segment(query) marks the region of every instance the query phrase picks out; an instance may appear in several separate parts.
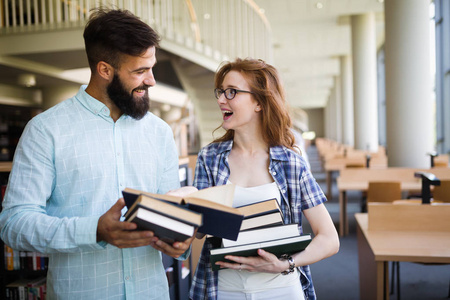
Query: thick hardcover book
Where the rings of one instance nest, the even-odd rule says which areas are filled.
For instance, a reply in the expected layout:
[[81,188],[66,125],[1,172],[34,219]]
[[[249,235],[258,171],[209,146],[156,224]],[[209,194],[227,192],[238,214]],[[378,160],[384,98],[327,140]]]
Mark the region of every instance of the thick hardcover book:
[[176,241],[183,241],[192,236],[197,228],[202,225],[202,214],[192,211],[180,206],[175,205],[171,203],[152,198],[146,195],[139,195],[131,207],[130,206],[125,216],[125,221],[137,223],[139,230],[150,230],[162,240],[168,243],[172,243]]
[[243,206],[237,208],[240,212],[244,214],[244,219],[240,229],[241,231],[256,228],[267,227],[276,225],[280,225],[284,224],[283,219],[283,215],[277,199],[270,199],[259,202]]
[[263,242],[231,247],[226,247],[211,249],[210,252],[210,258],[213,270],[221,270],[220,266],[214,264],[219,261],[226,261],[233,262],[225,259],[225,255],[242,256],[246,257],[253,256],[258,256],[257,251],[258,249],[262,249],[279,257],[284,254],[293,254],[304,250],[308,246],[311,241],[311,236],[309,234],[293,237]]
[[235,185],[229,185],[215,186],[195,192],[184,197],[180,197],[166,194],[155,194],[127,188],[122,192],[128,209],[133,205],[139,195],[143,195],[177,205],[202,214],[202,225],[198,228],[198,232],[229,239],[236,240],[244,217],[238,209],[231,207],[234,196],[234,191]]
[[129,221],[137,224],[139,230],[149,230],[153,231],[155,235],[165,242],[171,244],[177,241],[184,241],[194,235],[195,229],[197,227],[160,214],[143,208],[138,208],[130,217]]
[[294,223],[290,224],[268,227],[253,229],[245,231],[240,232],[236,241],[234,241],[227,239],[222,239],[223,247],[229,247],[242,245],[268,241],[286,238],[299,236],[298,225]]

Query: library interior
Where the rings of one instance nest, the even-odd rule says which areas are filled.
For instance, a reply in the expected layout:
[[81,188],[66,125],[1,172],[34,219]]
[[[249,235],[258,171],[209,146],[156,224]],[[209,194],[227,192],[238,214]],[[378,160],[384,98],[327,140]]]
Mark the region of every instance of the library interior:
[[[161,39],[156,52],[157,62],[152,69],[156,84],[149,89],[150,113],[166,122],[171,129],[178,156],[178,174],[181,187],[193,185],[199,151],[224,134],[223,119],[215,94],[215,74],[224,62],[248,58],[260,59],[276,68],[281,76],[296,143],[310,172],[326,197],[325,204],[339,237],[339,253],[310,265],[316,296],[320,299],[450,299],[450,0],[152,0],[108,1],[0,0],[0,202],[8,192],[8,183],[14,167],[14,157],[23,133],[29,121],[78,93],[81,86],[89,84],[91,72],[86,54],[83,32],[93,9],[101,5],[129,11],[156,31]],[[205,240],[213,235],[216,249],[211,250],[211,259],[222,259],[225,254],[257,255],[256,250],[248,245],[257,242],[290,263],[291,254],[302,250],[315,240],[312,225],[303,218],[303,234],[283,221],[283,210],[274,199],[262,199],[260,204],[234,208],[229,188],[218,192],[207,189],[197,197],[171,198],[136,190],[123,193],[129,212],[125,217],[157,232],[169,242],[191,236],[197,231],[207,236],[194,239],[189,256],[184,260],[161,254],[171,300],[187,300]],[[0,299],[45,299],[49,260],[56,255],[17,249],[0,240],[4,255],[0,262]],[[178,214],[169,211],[172,205],[177,205]],[[214,205],[199,201],[213,199]],[[70,128],[71,119],[63,128]],[[150,203],[159,207],[149,209]]]

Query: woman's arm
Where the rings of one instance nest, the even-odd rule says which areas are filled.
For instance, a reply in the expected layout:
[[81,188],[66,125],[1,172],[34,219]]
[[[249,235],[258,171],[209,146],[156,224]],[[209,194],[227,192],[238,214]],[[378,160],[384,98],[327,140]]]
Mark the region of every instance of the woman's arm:
[[[315,236],[305,250],[292,255],[296,267],[307,265],[314,263],[337,253],[339,249],[339,240],[336,229],[328,212],[324,205],[321,204],[304,211],[304,213],[311,226]],[[243,269],[255,272],[279,273],[289,268],[289,262],[285,260],[280,260],[274,255],[261,249],[257,251],[260,256],[252,257],[227,256],[225,257],[237,263],[218,262],[217,264],[227,268],[238,269]]]
[[292,256],[297,266],[302,266],[311,264],[333,255],[339,251],[339,246],[340,246],[338,234],[331,218],[324,204],[320,204],[309,209],[302,211],[310,224],[314,234],[314,237],[311,242],[305,250]]

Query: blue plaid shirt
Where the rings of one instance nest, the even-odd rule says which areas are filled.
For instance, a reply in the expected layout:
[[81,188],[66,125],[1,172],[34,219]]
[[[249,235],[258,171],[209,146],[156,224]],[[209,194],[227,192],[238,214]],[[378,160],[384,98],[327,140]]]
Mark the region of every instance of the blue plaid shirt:
[[171,128],[163,121],[150,113],[138,121],[124,115],[114,122],[107,107],[84,91],[86,86],[82,86],[77,95],[34,117],[26,127],[17,148],[0,219],[1,238],[14,249],[40,252],[49,254],[49,267],[47,279],[47,299],[140,299],[169,300],[168,286],[160,252],[149,246],[143,247],[120,249],[104,242],[97,243],[96,236],[98,219],[122,196],[121,191],[126,187],[162,194],[179,187],[178,170],[178,156]]
[[[277,185],[282,195],[281,208],[284,215],[285,224],[294,223],[299,224],[299,229],[302,233],[302,211],[325,202],[326,198],[321,189],[306,166],[305,159],[293,151],[281,146],[270,147],[270,160],[269,171]],[[194,184],[198,189],[203,189],[208,187],[226,184],[230,175],[230,169],[228,165],[228,158],[233,144],[232,140],[220,143],[213,143],[201,149],[198,156],[195,173]],[[196,300],[206,299],[211,300],[217,300],[218,271],[212,271],[209,256],[209,251],[212,246],[211,242],[207,239],[202,250],[190,293],[190,298]],[[300,278],[305,294],[305,299],[316,299],[309,266],[303,266],[299,268],[301,274]]]

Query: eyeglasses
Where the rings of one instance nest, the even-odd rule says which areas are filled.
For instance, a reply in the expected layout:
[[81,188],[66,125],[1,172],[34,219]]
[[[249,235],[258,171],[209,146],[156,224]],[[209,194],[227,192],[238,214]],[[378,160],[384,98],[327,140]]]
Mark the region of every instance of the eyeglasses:
[[241,92],[245,93],[249,93],[254,94],[253,92],[249,91],[240,90],[232,88],[228,88],[224,90],[219,88],[215,88],[217,89],[214,89],[214,92],[216,99],[219,99],[222,94],[224,94],[226,99],[231,100],[235,97],[237,93]]

